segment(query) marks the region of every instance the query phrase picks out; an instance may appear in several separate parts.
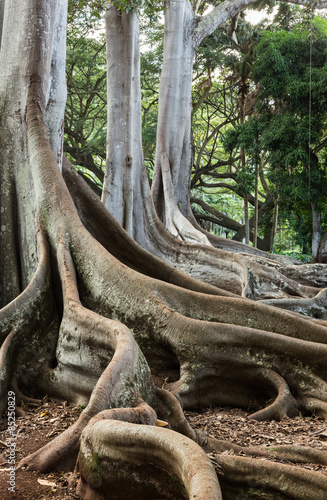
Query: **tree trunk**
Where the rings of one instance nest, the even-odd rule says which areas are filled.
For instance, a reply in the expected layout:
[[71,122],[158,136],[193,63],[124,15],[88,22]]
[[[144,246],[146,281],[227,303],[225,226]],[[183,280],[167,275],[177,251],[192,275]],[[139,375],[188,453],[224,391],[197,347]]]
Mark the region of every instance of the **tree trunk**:
[[[44,105],[47,110],[44,117],[48,125],[54,154],[59,158],[62,141],[62,130],[64,103],[60,100],[56,103],[59,96],[63,98],[64,75],[59,78],[57,70],[64,72],[65,66],[65,37],[60,28],[67,7],[64,0],[53,2],[53,8],[44,6],[42,12],[29,1],[20,6],[16,3],[9,9],[7,1],[3,15],[4,20],[1,45],[0,62],[2,69],[0,77],[0,104],[3,127],[0,138],[0,146],[3,153],[2,165],[3,171],[1,182],[2,211],[0,215],[1,219],[1,247],[2,255],[0,267],[1,284],[0,289],[0,304],[4,306],[25,289],[30,281],[37,266],[37,252],[35,236],[35,222],[36,214],[33,202],[28,202],[29,198],[34,196],[33,177],[25,166],[26,144],[21,144],[22,139],[17,131],[24,129],[24,114],[26,106],[27,90],[32,78],[40,78],[45,101]],[[43,31],[37,46],[32,42],[26,45],[26,40],[34,40],[38,22],[43,24],[48,32],[54,33],[55,27],[57,31],[44,57],[40,57],[45,43]],[[37,71],[31,64],[31,59],[38,56],[44,66]],[[16,15],[16,20],[22,18],[22,22],[8,29],[12,15]],[[59,107],[61,111],[61,117],[56,113]],[[21,47],[25,47],[23,55]],[[2,1],[1,8],[5,7]],[[8,59],[9,52],[12,57]],[[14,79],[15,85],[11,85]]]
[[191,118],[191,104],[192,76],[194,53],[193,39],[191,35],[196,21],[189,0],[180,2],[169,2],[165,14],[164,54],[160,81],[158,114],[156,158],[152,186],[152,195],[157,213],[169,231],[174,235],[182,239],[210,245],[208,240],[201,232],[197,231],[187,219],[180,215],[188,216],[190,209],[190,182],[192,166]]
[[273,224],[271,234],[270,248],[270,252],[272,253],[274,252],[276,235],[277,231],[278,220],[278,216],[279,206],[277,201],[275,201],[274,213],[273,218]]
[[142,128],[141,105],[140,70],[139,31],[138,16],[136,11],[125,13],[118,10],[112,3],[105,13],[106,25],[107,66],[108,120],[107,149],[107,162],[103,190],[103,200],[106,206],[125,229],[135,238],[138,225],[134,221],[143,219],[143,207],[140,180],[144,175],[144,167],[141,132]]
[[[133,12],[126,13],[118,11],[113,4],[106,13],[108,81],[108,157],[104,196],[105,205],[117,218],[140,245],[162,259],[197,279],[204,281],[221,289],[226,287],[228,291],[241,293],[244,281],[244,265],[238,262],[233,264],[235,278],[232,285],[230,279],[222,278],[221,269],[225,267],[226,257],[218,254],[214,249],[196,246],[178,240],[167,231],[156,215],[151,198],[148,181],[142,155],[140,126],[141,120],[141,100],[135,93],[140,91],[140,82],[139,65],[136,60],[138,52],[138,31],[137,14]],[[173,210],[175,221],[179,220],[184,229],[183,238],[192,240],[193,226],[189,225],[191,232],[185,226],[183,217],[179,210]],[[227,248],[232,250],[245,251],[246,246],[230,241]],[[127,69],[121,62],[125,55],[134,67],[133,71]],[[169,178],[168,156],[163,155],[164,170]],[[168,181],[166,193],[171,193],[171,186]],[[223,249],[226,240],[220,237]],[[269,256],[262,251],[262,257]],[[124,78],[124,87],[120,84]],[[113,123],[119,126],[109,126]],[[175,205],[169,203],[168,207]]]
[[228,242],[222,238],[209,234],[198,225],[192,213],[190,205],[190,181],[192,166],[191,124],[191,98],[193,61],[195,52],[202,40],[221,23],[225,21],[226,10],[219,8],[215,9],[216,15],[212,13],[198,21],[192,10],[189,0],[178,2],[168,2],[165,14],[164,57],[160,82],[156,158],[152,187],[151,191],[157,213],[170,232],[177,237],[184,240],[204,244],[211,244],[215,247],[233,251],[246,251],[242,245]]
[[317,263],[318,259],[319,248],[321,236],[321,211],[317,209],[316,204],[313,202],[311,203],[312,207],[312,219],[313,223],[312,230],[312,261]]
[[258,162],[256,159],[255,176],[255,197],[254,218],[254,230],[253,245],[256,249],[257,246],[258,232],[258,189],[259,173]]
[[[247,193],[243,195],[244,218],[245,240],[245,244],[249,246],[250,240],[250,227],[249,222],[248,199],[248,195]],[[244,126],[245,120],[245,103],[246,81],[243,81],[241,89],[240,112],[240,124]],[[241,168],[245,170],[246,164],[245,152],[242,148],[240,152],[241,156]],[[258,245],[253,245],[256,247]]]
[[327,232],[326,232],[323,237],[320,244],[318,258],[318,262],[327,264]]
[[249,220],[248,201],[248,197],[246,193],[243,197],[244,218],[245,238],[245,244],[248,245],[249,245],[250,239],[250,231]]
[[4,4],[5,0],[0,0],[0,48],[1,46],[2,31],[3,25],[4,7]]

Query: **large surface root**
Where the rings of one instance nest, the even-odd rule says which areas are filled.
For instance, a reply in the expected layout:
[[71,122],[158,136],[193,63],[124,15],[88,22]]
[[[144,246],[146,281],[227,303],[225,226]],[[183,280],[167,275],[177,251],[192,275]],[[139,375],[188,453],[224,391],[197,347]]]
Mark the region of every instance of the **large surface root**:
[[198,435],[203,447],[207,453],[221,454],[244,455],[251,457],[260,457],[274,461],[298,464],[308,464],[327,465],[327,452],[307,446],[291,445],[276,445],[268,447],[266,446],[242,446],[230,441],[217,439],[205,436],[201,431],[197,431]]
[[[64,176],[80,216],[85,226],[107,250],[129,266],[153,277],[195,290],[222,295],[233,293],[256,299],[282,299],[295,296],[304,297],[316,295],[325,282],[325,271],[323,265],[317,265],[316,270],[309,271],[305,267],[303,273],[303,284],[301,284],[301,266],[287,266],[287,275],[283,274],[284,266],[265,253],[266,258],[254,257],[247,254],[236,254],[179,241],[171,236],[169,241],[161,242],[158,246],[167,250],[158,252],[160,266],[156,257],[147,257],[135,243],[107,212],[100,201],[79,175],[75,173],[66,159],[64,166]],[[169,264],[186,274],[208,284],[201,287],[209,286],[207,291],[194,283],[169,270]],[[160,237],[160,232],[156,233],[154,221],[151,228],[155,232],[150,238]],[[294,273],[294,279],[292,275],[292,267],[299,268]],[[214,292],[214,286],[218,289]],[[101,221],[99,225],[99,216]]]
[[[325,500],[327,488],[327,477],[319,473],[283,464],[266,461],[263,466],[262,461],[250,458],[224,455],[219,455],[215,459],[223,474],[222,489],[226,491],[226,498],[240,498],[243,488],[250,487],[262,494],[269,493],[275,495],[269,498],[278,498],[300,500]],[[239,496],[227,496],[227,492],[231,486],[235,490],[235,485],[239,485],[238,492]]]
[[78,492],[84,499],[102,499],[109,489],[111,498],[127,499],[131,498],[154,499],[197,499],[218,500],[222,499],[216,474],[209,459],[199,446],[188,438],[169,430],[151,426],[143,426],[111,421],[101,421],[87,427],[82,436],[78,465],[81,476]]
[[[80,304],[74,267],[70,252],[62,238],[58,245],[58,261],[64,296],[64,313],[57,347],[57,367],[46,376],[41,383],[57,395],[72,400],[79,401],[78,397],[83,397],[88,403],[75,424],[54,440],[21,462],[19,467],[26,466],[30,469],[44,471],[55,469],[71,468],[75,461],[78,451],[80,434],[92,417],[113,406],[127,406],[137,401],[143,392],[151,400],[152,384],[149,370],[145,360],[129,330],[117,321],[112,321],[86,309]],[[102,353],[97,350],[95,355],[84,353],[82,362],[81,357],[81,348],[84,343],[89,346],[101,345],[111,353],[112,359],[107,359],[108,365],[96,383],[97,374],[102,367],[97,358]],[[90,390],[92,379],[95,387]],[[89,376],[93,371],[93,377]]]
[[[56,333],[56,323],[53,298],[51,290],[50,259],[48,246],[44,232],[39,228],[37,233],[38,253],[39,263],[32,280],[23,292],[15,299],[0,310],[0,341],[1,345],[0,354],[0,412],[2,416],[7,400],[7,392],[12,380],[17,381],[23,379],[26,385],[37,378],[53,356],[51,345],[55,343]],[[33,349],[33,341],[38,343],[38,354]],[[27,359],[30,363],[30,369],[24,367]],[[48,332],[45,336],[44,331]]]

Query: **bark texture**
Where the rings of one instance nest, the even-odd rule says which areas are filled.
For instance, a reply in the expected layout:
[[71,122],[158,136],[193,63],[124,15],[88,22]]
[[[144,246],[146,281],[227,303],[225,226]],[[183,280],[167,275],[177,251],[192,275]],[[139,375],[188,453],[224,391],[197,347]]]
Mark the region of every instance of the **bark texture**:
[[133,237],[137,237],[137,229],[136,218],[142,218],[143,210],[141,185],[141,180],[145,173],[144,168],[141,133],[142,129],[141,109],[140,66],[139,29],[137,12],[133,11],[128,15],[117,10],[116,5],[112,4],[105,13],[106,21],[107,65],[108,76],[107,80],[108,92],[108,115],[107,160],[106,171],[103,190],[103,201],[118,221]]
[[[59,56],[54,35],[66,4],[55,0],[27,0],[23,3],[6,2],[0,60],[3,71],[0,78],[1,215],[1,274],[2,278],[1,301],[0,399],[3,411],[8,388],[16,388],[30,397],[49,395],[86,406],[77,422],[47,445],[23,460],[20,465],[41,471],[73,469],[77,460],[81,475],[79,490],[83,498],[102,498],[108,484],[117,498],[127,498],[124,481],[131,478],[140,498],[204,498],[219,499],[223,497],[213,466],[199,446],[217,450],[226,481],[242,487],[245,479],[273,491],[286,491],[291,498],[303,498],[310,490],[311,498],[322,499],[327,487],[325,476],[309,471],[303,473],[274,462],[223,454],[231,444],[206,440],[191,429],[184,418],[182,408],[198,408],[209,405],[248,405],[255,399],[262,402],[261,409],[253,414],[255,419],[277,418],[302,412],[313,412],[327,417],[327,345],[326,308],[326,265],[284,267],[275,261],[260,263],[257,257],[234,255],[180,242],[182,265],[195,267],[189,274],[209,275],[216,267],[215,285],[203,284],[143,250],[117,222],[80,178],[66,165],[64,169],[66,184],[58,166],[58,158],[47,122],[47,101],[50,91],[52,61]],[[315,319],[244,297],[251,294],[259,299],[290,301],[282,307],[309,312],[321,319]],[[324,453],[316,455],[309,449],[289,449],[278,453],[327,463]],[[158,419],[168,420],[171,430],[160,429],[155,426]],[[151,463],[151,475],[144,477],[144,469],[139,465]],[[165,378],[168,382],[164,389],[155,387]],[[12,36],[18,17],[21,21],[16,34]],[[21,58],[22,41],[28,43]],[[270,457],[268,450],[262,449],[262,456]],[[203,255],[211,267],[205,269]],[[217,280],[225,286],[217,288]]]

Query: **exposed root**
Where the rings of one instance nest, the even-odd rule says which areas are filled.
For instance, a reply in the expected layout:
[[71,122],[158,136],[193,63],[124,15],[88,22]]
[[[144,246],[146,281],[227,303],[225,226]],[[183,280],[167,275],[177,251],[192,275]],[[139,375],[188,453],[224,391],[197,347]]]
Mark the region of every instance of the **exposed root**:
[[285,266],[281,268],[281,272],[290,278],[297,281],[307,285],[316,286],[324,289],[327,285],[327,279],[326,264],[303,264],[300,266]]
[[[281,300],[296,297],[304,299],[314,297],[321,290],[317,287],[304,285],[282,274],[281,267],[268,261],[264,264],[260,264],[254,261],[246,255],[239,255],[238,259],[243,262],[247,270],[247,283],[242,292],[242,296],[257,300],[271,299],[272,300]],[[323,269],[319,270],[323,275]]]
[[42,402],[42,400],[29,397],[22,393],[18,386],[17,380],[18,379],[14,378],[11,383],[13,389],[15,393],[16,400],[16,404],[27,403],[28,403],[36,405],[40,405]]
[[[304,299],[292,298],[277,300],[270,299],[268,300],[262,300],[261,302],[269,305],[278,307],[299,313],[304,315],[323,320],[327,320],[327,288],[317,293],[316,296],[310,299]],[[326,271],[327,274],[327,268]]]
[[[150,276],[191,289],[210,294],[227,295],[236,294],[258,299],[284,299],[290,296],[307,297],[312,297],[319,292],[319,288],[315,288],[320,276],[322,281],[325,274],[323,264],[318,267],[311,288],[309,277],[304,285],[299,284],[301,273],[301,266],[293,266],[299,269],[295,275],[295,280],[290,276],[283,276],[283,268],[281,264],[273,260],[275,256],[266,255],[270,258],[261,258],[261,265],[247,254],[233,254],[223,251],[179,241],[171,236],[171,240],[167,240],[153,225],[151,229],[156,235],[149,236],[158,239],[158,256],[166,262],[150,256],[136,244],[108,213],[94,193],[86,184],[81,177],[75,173],[65,160],[64,169],[64,175],[82,221],[86,227],[105,248],[127,265]],[[172,266],[197,279],[193,280],[171,271]],[[200,289],[197,280],[208,283]],[[308,275],[308,271],[304,269],[304,274]]]
[[177,204],[174,193],[174,188],[172,182],[169,160],[167,152],[163,152],[161,159],[161,169],[163,188],[165,211],[165,225],[169,232],[182,240],[204,245],[210,246],[208,238],[201,232],[197,231],[194,227],[182,214]]
[[293,417],[297,415],[299,411],[299,405],[292,395],[288,386],[284,379],[282,377],[272,370],[263,371],[264,377],[270,382],[276,390],[277,394],[277,397],[274,402],[265,408],[252,414],[249,418],[261,421],[262,420],[282,420],[285,416]]
[[86,408],[75,423],[61,434],[41,448],[32,454],[22,459],[18,465],[18,469],[25,467],[29,470],[37,470],[44,473],[52,470],[65,471],[73,470],[75,466],[80,446],[80,440],[81,434],[86,427],[104,419],[119,420],[134,423],[139,423],[149,425],[155,425],[157,419],[156,414],[153,409],[144,402],[139,399],[137,407],[131,408],[108,409],[97,413],[91,419],[92,410]]
[[[178,434],[149,425],[140,425],[111,420],[115,418],[154,424],[157,416],[148,405],[154,406],[155,396],[148,364],[137,343],[145,350],[149,364],[169,361],[177,375],[169,387],[188,409],[214,404],[247,404],[256,397],[275,397],[275,402],[254,416],[261,418],[280,418],[297,410],[296,397],[302,409],[318,411],[327,417],[327,329],[325,324],[301,319],[290,313],[234,296],[244,293],[258,298],[295,296],[304,299],[326,300],[310,283],[283,276],[278,266],[271,287],[271,262],[267,261],[267,267],[252,264],[243,257],[162,237],[160,241],[161,249],[172,241],[172,250],[162,251],[166,259],[191,274],[233,292],[227,293],[197,283],[153,259],[141,275],[143,254],[135,245],[122,250],[125,241],[122,230],[116,225],[108,237],[101,236],[104,248],[85,230],[61,178],[50,149],[42,115],[41,85],[37,73],[29,88],[27,116],[28,155],[37,192],[37,208],[52,251],[52,260],[58,264],[63,294],[63,312],[56,352],[56,367],[45,372],[38,382],[39,389],[77,403],[88,403],[76,424],[40,450],[23,460],[19,465],[43,471],[73,467],[83,435],[79,461],[81,473],[80,491],[84,497],[105,495],[109,484],[113,496],[151,498],[221,498],[216,476],[210,463],[197,444]],[[311,498],[312,483],[319,500],[321,491],[326,492],[326,478],[309,472],[304,478],[296,469],[273,463],[221,455],[218,460],[227,480],[251,481],[294,498]],[[185,421],[176,397],[158,390],[158,407],[176,429],[196,439]],[[3,358],[7,355],[20,330],[12,321],[18,300],[20,316],[26,304],[37,304],[33,292],[29,303],[23,296],[26,291],[5,310],[6,330],[4,335]],[[315,458],[308,451],[286,448],[280,454]],[[45,273],[40,287],[43,309],[50,302],[44,298],[50,274]],[[166,491],[171,472],[175,475],[177,488]],[[97,237],[107,230],[107,223],[93,231]],[[144,482],[144,473],[148,479],[151,466],[154,478]],[[131,489],[130,478],[135,478],[136,490]],[[133,256],[127,256],[129,248],[133,248]],[[262,450],[262,457],[273,450]],[[326,458],[317,454],[316,459],[322,461]]]
[[80,217],[87,230],[92,234],[99,243],[121,262],[133,269],[143,274],[168,283],[174,284],[183,288],[214,295],[233,296],[234,294],[197,280],[181,272],[173,266],[144,249],[125,231],[122,228],[97,197],[73,168],[65,157],[63,168],[63,175],[72,196]]
[[109,490],[111,499],[121,498],[125,500],[134,498],[151,499],[174,499],[222,500],[220,489],[216,474],[209,459],[200,447],[188,438],[169,430],[155,427],[132,424],[116,421],[104,420],[86,428],[82,435],[78,466],[81,476],[77,492],[85,499],[101,499]]
[[300,315],[296,315],[288,311],[280,310],[260,302],[254,302],[250,300],[238,298],[222,297],[218,299],[204,294],[200,295],[194,292],[187,290],[182,292],[176,287],[168,289],[168,287],[162,284],[156,287],[156,296],[164,304],[177,311],[187,317],[212,322],[227,323],[231,325],[236,325],[253,328],[286,335],[296,338],[311,341],[325,343],[327,342],[327,324],[317,320]]
[[[52,296],[49,292],[50,286],[50,262],[48,245],[43,231],[39,229],[37,236],[39,264],[31,281],[25,290],[15,299],[6,306],[0,312],[0,344],[2,343],[0,351],[0,416],[3,413],[7,399],[7,392],[12,379],[17,379],[20,368],[18,360],[22,359],[19,353],[24,357],[29,357],[29,345],[34,336],[38,336],[44,340],[39,345],[40,350],[38,356],[38,360],[33,367],[34,371],[34,376],[37,376],[38,363],[44,364],[43,356],[50,356],[44,352],[49,349],[43,330],[47,327],[52,320],[53,312]],[[30,361],[35,356],[35,353],[31,353]],[[44,342],[44,349],[43,353],[41,346]]]
[[211,453],[231,453],[237,455],[244,455],[252,457],[260,457],[269,459],[275,461],[293,463],[327,465],[327,452],[306,446],[290,445],[281,445],[268,447],[262,446],[256,446],[246,447],[238,445],[232,442],[203,436],[200,431],[198,431],[199,437],[202,441],[202,445],[206,452]]
[[[95,379],[94,387],[87,406],[75,424],[42,448],[21,461],[19,467],[26,466],[30,469],[43,471],[68,469],[72,467],[77,456],[81,433],[92,417],[113,406],[132,406],[143,392],[151,399],[152,389],[150,373],[145,360],[128,328],[118,322],[107,319],[85,308],[80,304],[74,267],[69,250],[61,238],[58,247],[58,261],[64,295],[64,315],[61,327],[61,335],[58,342],[58,350],[63,350],[63,355],[57,354],[58,365],[43,382],[49,388],[58,395],[73,401],[76,391],[81,391],[89,397],[88,390],[84,387],[87,381],[88,387]],[[99,378],[98,370],[100,366],[95,356],[89,358],[83,350],[83,358],[78,348],[73,352],[63,347],[67,334],[77,337],[77,346],[83,348],[81,341],[91,342],[92,347],[100,341],[114,353],[107,367]],[[84,365],[85,369],[82,378],[81,369]],[[90,381],[90,373],[93,367],[93,376]],[[77,383],[76,372],[79,376]]]
[[327,488],[327,477],[320,473],[279,463],[267,461],[263,462],[259,460],[249,458],[226,455],[220,455],[215,458],[224,476],[222,482],[222,489],[229,489],[232,483],[234,488],[237,483],[241,491],[246,486],[251,485],[254,489],[258,488],[258,491],[284,495],[281,498],[290,498],[296,500],[325,500]]
[[24,329],[35,320],[38,311],[42,310],[46,301],[46,296],[50,283],[50,268],[49,249],[44,232],[39,228],[37,232],[38,266],[31,281],[24,291],[15,299],[0,310],[0,345],[4,341],[6,337],[12,329],[19,330],[24,324]]
[[17,344],[17,339],[20,336],[13,329],[3,343],[0,350],[0,415],[2,416],[6,406],[7,402],[8,390],[10,382],[13,369],[12,368],[12,363],[15,353],[15,348]]
[[168,421],[170,425],[173,430],[182,434],[186,436],[195,441],[197,441],[197,435],[195,431],[191,427],[186,419],[179,401],[172,393],[164,389],[156,389],[157,398],[156,407],[158,408],[158,412],[161,418]]
[[323,401],[320,399],[313,397],[302,396],[299,400],[300,400],[301,405],[313,414],[315,414],[322,417],[322,418],[327,419],[327,402]]
[[157,419],[156,413],[149,405],[139,398],[137,406],[133,408],[120,408],[104,410],[96,415],[90,420],[88,425],[92,426],[94,424],[99,421],[104,420],[117,420],[132,423],[136,423],[144,425],[156,425]]

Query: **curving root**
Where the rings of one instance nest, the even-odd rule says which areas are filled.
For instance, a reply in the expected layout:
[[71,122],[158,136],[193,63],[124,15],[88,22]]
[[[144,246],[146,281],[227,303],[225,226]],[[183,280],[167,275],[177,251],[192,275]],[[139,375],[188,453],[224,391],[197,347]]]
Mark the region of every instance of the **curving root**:
[[122,498],[126,500],[138,498],[147,499],[173,499],[222,500],[221,492],[215,471],[209,459],[201,448],[188,438],[173,431],[157,427],[139,425],[116,421],[104,420],[88,426],[82,434],[80,454],[78,460],[78,467],[81,477],[78,486],[77,492],[83,499],[103,499],[109,490],[111,499]]
[[[81,349],[83,336],[88,342],[91,338],[89,332],[96,333],[95,337],[105,345],[106,349],[114,353],[106,368],[98,379],[89,398],[89,402],[74,425],[40,449],[22,460],[19,464],[19,468],[26,467],[30,469],[45,472],[52,470],[68,470],[73,468],[78,454],[80,436],[83,430],[92,418],[105,410],[109,411],[114,418],[118,410],[111,410],[112,407],[135,405],[140,401],[139,395],[145,387],[145,392],[150,398],[152,391],[151,379],[148,366],[129,329],[120,323],[103,317],[83,307],[80,302],[77,288],[74,268],[70,253],[62,239],[58,246],[58,260],[64,295],[64,314],[61,326],[61,336],[58,342],[59,353],[63,341],[68,335],[77,337],[77,343]],[[62,380],[63,390],[74,393],[75,386],[73,357],[71,353],[65,366],[65,358],[58,357],[58,367],[52,372],[51,377],[57,377],[57,386],[58,380]],[[78,379],[80,387],[84,385],[83,375],[88,381],[90,371],[97,365],[97,359],[85,357],[84,361],[85,365],[84,375],[80,370],[81,363],[80,354],[77,350],[78,363]],[[49,378],[48,387],[52,384]],[[121,416],[126,411],[121,410]],[[90,367],[85,363],[91,363]]]
[[233,488],[237,484],[241,490],[249,485],[262,491],[274,493],[272,498],[280,498],[279,494],[284,498],[299,500],[325,500],[327,488],[327,477],[320,473],[279,463],[254,459],[250,458],[227,455],[219,455],[214,458],[223,474],[222,487],[223,491],[228,489],[230,484],[233,483]]
[[263,373],[264,377],[271,383],[277,392],[277,396],[274,402],[268,406],[252,414],[249,418],[260,421],[267,420],[282,420],[285,416],[294,417],[299,413],[299,405],[293,396],[285,380],[279,374],[272,370],[265,370]]

